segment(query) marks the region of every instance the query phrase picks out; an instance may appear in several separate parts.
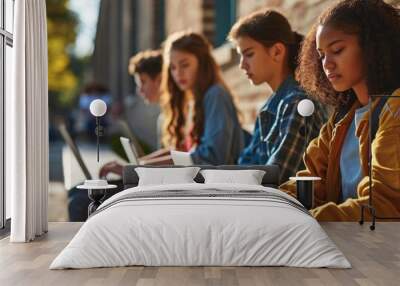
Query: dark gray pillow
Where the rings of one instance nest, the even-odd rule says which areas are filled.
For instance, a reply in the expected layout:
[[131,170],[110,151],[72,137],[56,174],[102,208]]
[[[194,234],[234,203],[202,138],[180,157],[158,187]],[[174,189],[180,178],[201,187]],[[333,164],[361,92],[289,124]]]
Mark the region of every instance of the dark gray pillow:
[[[237,170],[248,170],[246,169],[264,170],[266,173],[262,180],[262,185],[265,186],[277,188],[279,185],[279,166],[275,165],[223,165],[219,166],[203,165],[194,165],[204,169],[214,169]],[[124,167],[123,174],[123,179],[124,189],[135,187],[138,185],[139,178],[137,174],[134,169],[137,167],[156,168],[161,168],[165,167],[170,168],[181,168],[186,166],[174,166],[168,165],[158,166],[128,165]],[[199,172],[194,179],[195,182],[200,183],[204,183],[204,179]]]

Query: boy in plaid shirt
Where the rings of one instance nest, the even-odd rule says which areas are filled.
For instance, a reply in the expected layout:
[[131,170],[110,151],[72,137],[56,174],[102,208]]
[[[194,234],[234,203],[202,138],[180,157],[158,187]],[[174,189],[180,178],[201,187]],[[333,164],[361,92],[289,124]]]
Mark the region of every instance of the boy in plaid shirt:
[[239,20],[233,27],[228,38],[237,46],[237,50],[241,58],[240,65],[254,86],[267,82],[274,92],[261,109],[256,123],[251,141],[242,152],[238,161],[239,164],[255,165],[274,164],[278,165],[281,170],[280,182],[284,182],[291,176],[295,175],[297,170],[303,167],[302,162],[302,156],[308,143],[319,134],[320,129],[326,120],[325,112],[321,105],[314,102],[315,108],[313,115],[308,118],[308,123],[297,111],[297,104],[303,99],[308,98],[307,94],[300,88],[293,75],[297,65],[297,57],[301,42],[303,38],[300,34],[293,32],[287,19],[282,15],[272,10],[263,10],[252,14]]

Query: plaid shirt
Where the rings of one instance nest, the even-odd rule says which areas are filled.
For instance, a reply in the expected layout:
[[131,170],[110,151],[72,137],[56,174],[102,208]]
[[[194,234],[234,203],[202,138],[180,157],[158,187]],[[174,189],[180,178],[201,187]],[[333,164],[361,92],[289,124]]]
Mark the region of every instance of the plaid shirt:
[[[312,116],[307,118],[302,117],[297,111],[297,104],[303,99],[308,98],[306,94],[299,86],[292,76],[289,76],[280,86],[276,92],[271,96],[261,110],[257,119],[254,130],[252,139],[248,146],[243,150],[239,159],[238,163],[242,165],[257,164],[255,165],[275,164],[279,166],[281,171],[280,180],[282,182],[286,181],[290,176],[294,176],[298,170],[304,167],[302,157],[309,142],[318,135],[320,129],[327,119],[325,109],[318,103],[314,102],[315,106],[315,110]],[[307,128],[307,140],[305,137]]]

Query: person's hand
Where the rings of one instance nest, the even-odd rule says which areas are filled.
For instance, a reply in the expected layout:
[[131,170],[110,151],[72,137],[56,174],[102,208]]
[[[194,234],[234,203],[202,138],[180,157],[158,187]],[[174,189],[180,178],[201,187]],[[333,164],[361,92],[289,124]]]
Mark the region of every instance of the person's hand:
[[101,178],[105,177],[110,173],[114,173],[118,175],[122,176],[123,168],[123,166],[117,162],[116,161],[112,161],[112,162],[107,163],[103,166],[102,167],[99,172],[99,177]]

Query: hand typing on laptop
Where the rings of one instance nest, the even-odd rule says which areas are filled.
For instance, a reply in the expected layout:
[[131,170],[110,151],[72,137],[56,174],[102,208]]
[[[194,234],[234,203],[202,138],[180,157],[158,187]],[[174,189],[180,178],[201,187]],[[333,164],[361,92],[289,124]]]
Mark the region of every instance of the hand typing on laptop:
[[115,161],[114,161],[106,163],[104,166],[102,166],[99,172],[99,178],[106,178],[109,173],[113,173],[122,176],[123,169],[123,165]]
[[[169,148],[165,148],[157,150],[147,155],[138,158],[137,153],[134,145],[132,145],[129,139],[124,137],[119,138],[129,160],[129,163],[135,165],[155,165],[153,166],[162,165],[180,165],[189,166],[194,164],[191,157],[190,152],[184,152],[173,150]],[[123,170],[123,165],[115,161],[113,161],[106,164],[100,169],[99,174],[99,178],[105,178],[108,174],[113,173],[122,176]]]

